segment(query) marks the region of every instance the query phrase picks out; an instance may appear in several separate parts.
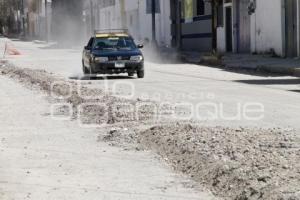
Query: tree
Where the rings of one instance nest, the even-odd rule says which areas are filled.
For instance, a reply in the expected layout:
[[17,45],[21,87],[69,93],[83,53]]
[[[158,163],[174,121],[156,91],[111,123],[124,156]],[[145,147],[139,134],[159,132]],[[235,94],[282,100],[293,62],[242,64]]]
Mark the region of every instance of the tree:
[[0,0],[0,9],[1,7],[0,14],[0,31],[3,35],[3,32],[5,32],[5,34],[11,34],[11,33],[15,34],[19,32],[20,30],[20,26],[19,28],[20,23],[18,14],[21,8],[21,2],[18,0]]

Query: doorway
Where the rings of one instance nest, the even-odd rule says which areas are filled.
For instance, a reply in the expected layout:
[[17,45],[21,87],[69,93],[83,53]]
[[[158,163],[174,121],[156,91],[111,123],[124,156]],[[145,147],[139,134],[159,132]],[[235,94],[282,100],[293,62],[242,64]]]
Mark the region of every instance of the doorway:
[[296,57],[297,55],[297,1],[293,0],[286,0],[285,3],[285,22],[286,42],[286,56],[289,57]]
[[237,21],[238,27],[237,32],[237,52],[242,53],[250,53],[251,49],[250,43],[251,39],[250,32],[250,16],[248,12],[248,8],[250,1],[251,0],[238,0],[237,3]]
[[228,52],[232,52],[233,50],[232,46],[233,47],[232,43],[233,39],[232,32],[232,8],[231,6],[227,6],[226,8],[225,6],[225,19],[226,31],[225,29],[226,33],[226,51]]
[[182,11],[182,6],[181,1],[177,0],[170,0],[171,12],[171,17],[172,23],[171,27],[172,41],[171,43],[173,48],[181,49],[181,31],[182,15],[181,17]]

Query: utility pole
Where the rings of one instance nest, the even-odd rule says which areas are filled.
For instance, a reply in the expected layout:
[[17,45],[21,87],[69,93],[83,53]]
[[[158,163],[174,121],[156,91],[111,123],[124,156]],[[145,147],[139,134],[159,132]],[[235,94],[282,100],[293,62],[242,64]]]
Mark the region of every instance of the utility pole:
[[48,33],[49,35],[48,30],[48,2],[49,1],[45,0],[45,29],[46,35],[45,35],[47,43],[49,41],[49,37]]
[[216,52],[217,41],[215,40],[217,39],[216,36],[217,38],[216,27],[216,8],[217,4],[216,4],[215,0],[211,0],[212,14],[212,48],[213,52]]
[[156,0],[152,0],[152,43],[154,47],[155,45],[155,48],[157,44],[156,37]]
[[180,52],[182,45],[182,37],[181,39],[182,31],[181,32],[182,27],[181,20],[183,16],[182,15],[182,2],[181,0],[177,0],[175,1],[176,17],[176,44],[177,50],[179,50]]
[[124,0],[120,0],[120,7],[121,17],[121,21],[122,29],[127,29],[127,17],[125,9],[125,4]]
[[95,27],[94,17],[93,2],[93,0],[90,0],[90,12],[91,26],[91,33],[93,34],[95,30],[95,28],[94,25]]
[[25,25],[25,9],[24,0],[21,0],[21,14],[22,22],[22,26],[24,37],[25,39],[26,37],[26,32],[25,28],[26,30]]

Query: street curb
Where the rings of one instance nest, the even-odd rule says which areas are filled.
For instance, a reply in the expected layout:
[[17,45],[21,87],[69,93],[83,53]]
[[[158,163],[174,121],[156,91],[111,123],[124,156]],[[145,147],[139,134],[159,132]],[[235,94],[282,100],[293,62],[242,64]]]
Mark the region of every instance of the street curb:
[[226,69],[241,70],[245,70],[262,72],[278,74],[290,76],[300,77],[300,67],[293,67],[281,66],[263,65],[259,65],[255,67],[252,66],[242,65],[235,66],[230,64],[226,64],[223,59],[217,58],[219,57],[209,55],[199,56],[199,59],[191,58],[185,54],[181,54],[180,57],[182,61],[192,64],[200,65],[201,64],[207,65],[213,67],[220,67]]
[[200,63],[216,66],[221,66],[223,65],[223,61],[217,57],[215,56],[202,56],[200,62]]
[[279,66],[275,66],[261,65],[263,66],[258,66],[257,70],[258,69],[260,71],[272,73],[287,75],[293,76],[294,74],[294,68],[290,67]]
[[291,76],[300,77],[300,68],[291,67],[277,66],[259,66],[258,69],[260,71],[268,72],[273,73],[285,75],[287,75]]
[[300,67],[298,68],[294,68],[294,72],[293,75],[297,77],[300,77]]

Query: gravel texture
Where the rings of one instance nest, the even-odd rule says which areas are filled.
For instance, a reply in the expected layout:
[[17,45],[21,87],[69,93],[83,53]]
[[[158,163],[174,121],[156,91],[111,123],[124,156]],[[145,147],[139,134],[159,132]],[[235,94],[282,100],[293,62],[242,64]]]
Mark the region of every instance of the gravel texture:
[[[12,66],[6,63],[2,63],[0,73],[14,79],[29,87],[42,90],[55,99],[55,102],[68,103],[72,106],[74,113],[72,113],[74,118],[79,118],[83,124],[89,125],[93,124],[102,125],[108,130],[106,135],[101,135],[98,139],[110,142],[111,144],[124,146],[130,144],[139,149],[149,149],[159,154],[176,170],[189,175],[196,181],[211,190],[217,195],[226,199],[247,200],[257,199],[300,200],[300,139],[291,130],[271,129],[249,129],[245,128],[233,129],[222,127],[202,127],[181,122],[175,123],[169,117],[174,108],[162,108],[155,113],[156,104],[152,102],[146,102],[139,100],[130,100],[114,97],[96,89],[88,89],[74,81],[68,81],[42,70],[23,69]],[[57,115],[62,115],[69,111],[65,105],[56,110]],[[139,109],[128,109],[132,104],[134,108],[140,103]],[[84,98],[87,96],[94,97],[93,100]],[[84,95],[79,95],[81,90]]]
[[292,132],[288,130],[272,129],[268,130],[258,129],[257,130],[240,128],[241,129],[232,129],[221,127],[201,127],[189,124],[173,124],[168,126],[157,126],[140,133],[138,137],[141,144],[158,153],[174,167],[174,169],[189,175],[195,180],[203,184],[220,196],[226,199],[247,200],[257,199],[274,200],[296,200],[300,199],[300,139]]
[[[106,125],[125,122],[132,123],[136,122],[145,123],[156,122],[167,118],[163,117],[168,115],[164,110],[168,108],[162,109],[162,113],[157,113],[157,105],[153,102],[150,101],[146,102],[118,98],[108,94],[104,94],[102,90],[98,89],[89,89],[81,85],[80,82],[72,81],[68,81],[62,78],[49,73],[43,70],[23,69],[14,66],[6,63],[0,67],[0,73],[16,80],[28,87],[41,90],[46,93],[57,102],[68,103],[72,105],[74,113],[73,114],[74,118],[80,118],[79,120],[85,125]],[[62,108],[58,107],[60,114],[63,110]]]

